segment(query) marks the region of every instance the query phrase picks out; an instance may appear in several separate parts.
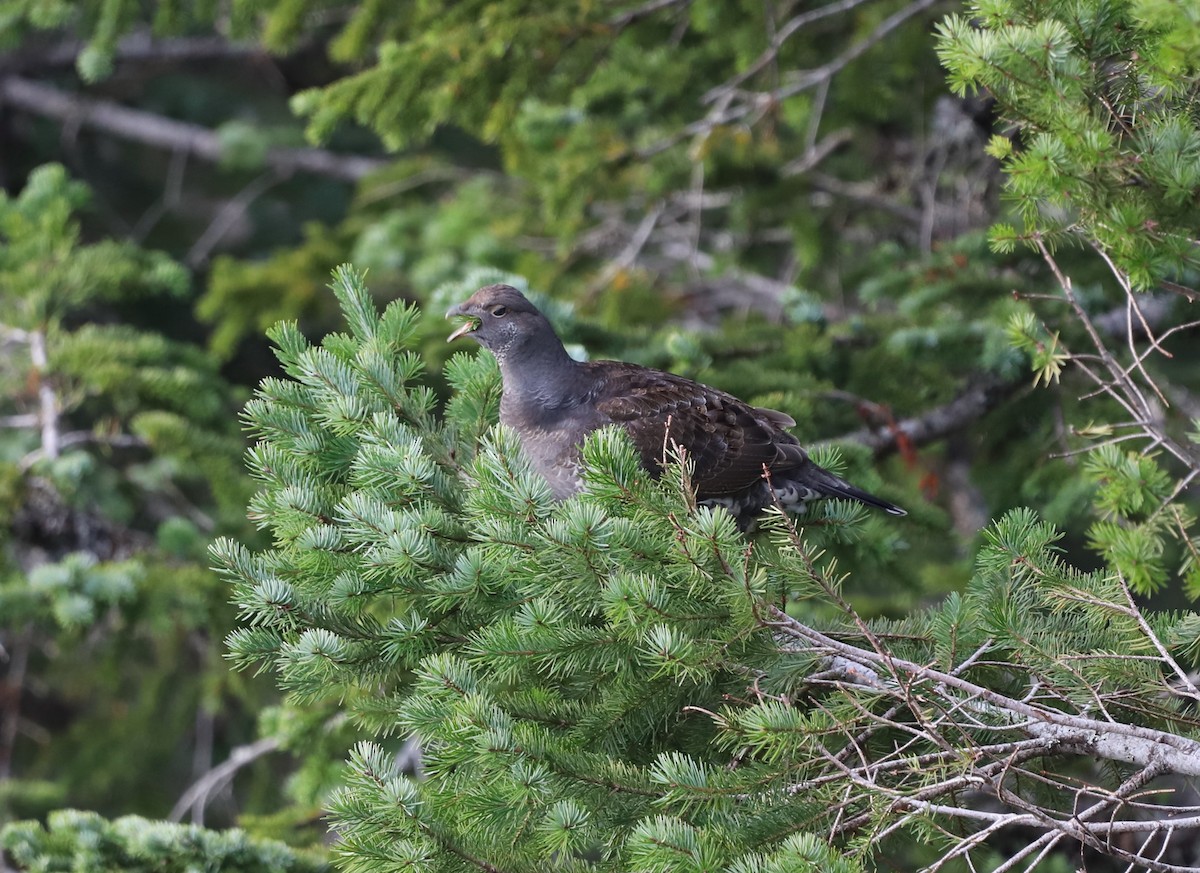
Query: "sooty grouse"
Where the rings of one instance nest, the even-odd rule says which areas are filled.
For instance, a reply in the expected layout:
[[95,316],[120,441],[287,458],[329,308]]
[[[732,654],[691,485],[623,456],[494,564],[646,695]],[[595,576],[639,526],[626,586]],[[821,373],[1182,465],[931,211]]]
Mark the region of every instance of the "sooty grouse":
[[804,512],[806,501],[828,497],[848,498],[902,516],[905,510],[859,489],[812,462],[795,437],[784,429],[796,423],[784,413],[752,406],[731,395],[677,375],[629,363],[610,361],[578,362],[571,358],[546,317],[515,288],[500,284],[481,288],[467,301],[450,309],[446,316],[468,319],[447,340],[470,336],[492,352],[499,363],[503,385],[500,420],[517,433],[535,469],[546,478],[556,498],[562,499],[582,489],[579,447],[587,434],[610,423],[624,427],[641,453],[643,465],[654,476],[661,472],[665,447],[676,443],[694,463],[693,481],[699,502],[726,506],[744,528],[776,498],[792,512]]

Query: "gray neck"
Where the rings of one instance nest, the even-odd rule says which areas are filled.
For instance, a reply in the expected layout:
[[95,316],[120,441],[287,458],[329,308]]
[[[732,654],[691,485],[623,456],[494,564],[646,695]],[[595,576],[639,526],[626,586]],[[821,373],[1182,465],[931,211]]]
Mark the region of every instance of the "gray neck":
[[551,332],[548,336],[528,336],[521,347],[504,349],[497,357],[501,372],[505,401],[522,406],[528,405],[541,409],[556,408],[572,404],[578,382],[579,363],[569,356],[558,337]]

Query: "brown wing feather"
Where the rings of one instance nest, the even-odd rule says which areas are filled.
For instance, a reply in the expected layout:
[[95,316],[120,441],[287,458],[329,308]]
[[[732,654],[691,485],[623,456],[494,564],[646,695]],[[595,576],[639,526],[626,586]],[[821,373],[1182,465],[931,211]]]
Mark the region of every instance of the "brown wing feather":
[[735,494],[760,481],[764,463],[774,472],[793,468],[806,462],[806,455],[797,440],[778,426],[791,418],[772,410],[759,410],[726,393],[679,376],[622,362],[600,361],[587,364],[596,389],[590,398],[599,414],[627,429],[641,453],[644,465],[657,473],[661,468],[665,448],[674,443],[684,448],[695,465],[694,480],[701,497]]

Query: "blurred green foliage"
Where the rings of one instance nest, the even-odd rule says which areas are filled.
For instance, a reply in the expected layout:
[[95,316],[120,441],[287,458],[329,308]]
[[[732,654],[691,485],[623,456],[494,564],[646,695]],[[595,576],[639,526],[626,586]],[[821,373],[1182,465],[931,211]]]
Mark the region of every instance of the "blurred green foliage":
[[129,815],[110,822],[93,813],[64,809],[50,815],[46,828],[34,822],[23,822],[5,830],[0,845],[22,869],[44,873],[67,869],[84,871],[117,870],[174,873],[187,873],[200,869],[228,871],[232,873],[320,873],[329,869],[327,863],[295,851],[280,842],[256,839],[237,829],[218,833],[194,826],[153,821]]

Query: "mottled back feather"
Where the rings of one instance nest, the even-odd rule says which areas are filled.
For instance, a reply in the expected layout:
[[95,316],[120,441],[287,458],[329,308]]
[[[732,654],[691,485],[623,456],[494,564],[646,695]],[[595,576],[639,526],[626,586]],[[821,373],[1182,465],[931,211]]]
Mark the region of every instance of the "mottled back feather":
[[792,419],[779,412],[754,407],[725,392],[676,375],[623,362],[601,361],[583,365],[595,387],[590,399],[600,413],[626,429],[642,455],[644,467],[658,474],[665,454],[675,445],[684,449],[694,465],[693,480],[700,498],[733,495],[762,480],[764,466],[781,474],[807,463],[807,455],[794,437],[779,428],[777,422]]

